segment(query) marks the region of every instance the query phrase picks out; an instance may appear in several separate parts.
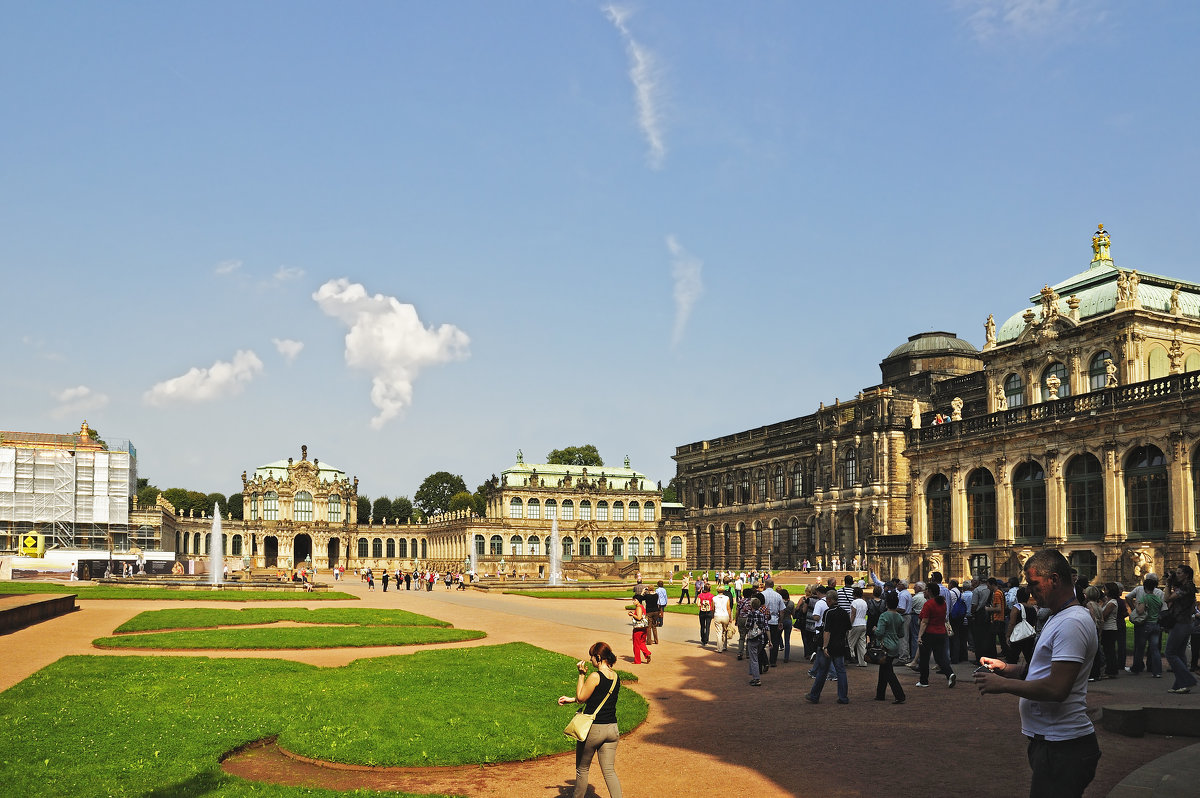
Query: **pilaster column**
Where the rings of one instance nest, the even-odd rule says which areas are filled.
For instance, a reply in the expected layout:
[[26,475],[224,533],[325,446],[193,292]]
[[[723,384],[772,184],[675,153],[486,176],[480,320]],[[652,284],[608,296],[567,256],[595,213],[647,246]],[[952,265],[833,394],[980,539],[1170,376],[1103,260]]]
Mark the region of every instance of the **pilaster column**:
[[951,468],[951,495],[950,499],[951,545],[964,545],[967,539],[967,505],[965,483],[965,470],[956,465]]
[[1063,474],[1057,451],[1048,451],[1046,459],[1046,501],[1047,527],[1045,540],[1047,545],[1061,547],[1066,538],[1066,506]]
[[914,467],[910,474],[913,487],[913,495],[911,511],[912,525],[912,548],[916,550],[925,548],[928,543],[928,520],[926,516],[926,503],[923,470]]
[[1013,500],[1009,470],[1006,456],[1002,455],[995,460],[994,476],[996,485],[997,546],[1012,546],[1014,541]]
[[1125,505],[1122,472],[1118,465],[1115,445],[1105,445],[1102,457],[1105,506],[1105,526],[1104,543],[1122,543],[1126,538],[1126,523],[1124,511]]

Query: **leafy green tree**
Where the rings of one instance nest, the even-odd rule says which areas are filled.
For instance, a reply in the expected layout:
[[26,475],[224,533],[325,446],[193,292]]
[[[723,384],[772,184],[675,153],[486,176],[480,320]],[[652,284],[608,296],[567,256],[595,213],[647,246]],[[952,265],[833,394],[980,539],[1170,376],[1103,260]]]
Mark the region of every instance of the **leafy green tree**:
[[392,503],[390,499],[384,495],[374,500],[372,507],[372,512],[371,516],[373,523],[379,524],[383,522],[385,518],[390,518],[392,511]]
[[448,507],[449,511],[454,512],[471,509],[473,494],[468,491],[464,490],[453,495],[450,500]]
[[392,516],[402,523],[408,523],[412,520],[413,510],[413,504],[411,500],[404,496],[399,496],[392,500]]
[[480,517],[486,517],[487,505],[487,492],[488,484],[486,482],[478,486],[474,494],[472,494],[471,504],[471,508],[474,513]]
[[365,523],[371,518],[371,503],[369,498],[363,495],[359,495],[356,502],[357,516],[358,523]]
[[414,497],[414,504],[427,516],[437,513],[443,513],[449,510],[451,498],[458,493],[468,491],[465,482],[460,475],[455,475],[445,471],[439,471],[427,477],[417,491]]
[[243,520],[244,514],[244,494],[240,492],[230,495],[227,500],[228,513],[227,517],[233,520]]
[[187,490],[180,488],[172,488],[162,492],[162,497],[171,504],[179,515],[186,515],[191,506]]
[[193,510],[196,516],[211,514],[213,507],[213,503],[209,502],[208,495],[197,491],[187,491],[189,509]]
[[206,513],[212,513],[212,509],[216,504],[223,519],[230,518],[228,501],[224,495],[220,493],[210,493],[205,498]]
[[554,464],[586,466],[591,467],[605,465],[595,445],[588,444],[580,446],[570,446],[563,449],[552,450],[547,456],[547,463]]
[[667,487],[663,490],[662,497],[662,502],[677,502],[678,500],[677,478],[672,478]]
[[[158,496],[162,492],[154,485],[144,484],[146,485],[140,485],[137,494],[137,506],[140,508],[150,508],[154,507]],[[146,481],[147,480],[138,479],[139,483]]]

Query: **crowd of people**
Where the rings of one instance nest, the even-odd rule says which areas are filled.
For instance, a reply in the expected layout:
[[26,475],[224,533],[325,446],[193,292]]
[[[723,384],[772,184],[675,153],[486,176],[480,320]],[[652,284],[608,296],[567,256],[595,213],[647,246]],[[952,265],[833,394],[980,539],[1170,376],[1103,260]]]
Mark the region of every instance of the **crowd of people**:
[[[468,572],[454,571],[440,572],[436,570],[403,571],[398,566],[393,572],[382,568],[379,579],[383,592],[387,592],[390,582],[398,592],[402,582],[405,590],[425,590],[431,592],[438,583],[442,583],[447,591],[454,589],[465,590],[468,578],[473,583],[476,576]],[[361,580],[367,584],[369,591],[374,591],[376,582],[375,568],[360,568],[357,572]]]

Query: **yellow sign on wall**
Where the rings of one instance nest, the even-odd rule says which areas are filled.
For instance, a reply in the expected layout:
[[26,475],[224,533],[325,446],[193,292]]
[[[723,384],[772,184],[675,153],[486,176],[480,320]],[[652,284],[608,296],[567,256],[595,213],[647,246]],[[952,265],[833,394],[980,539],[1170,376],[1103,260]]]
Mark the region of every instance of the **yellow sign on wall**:
[[25,534],[20,537],[20,544],[19,548],[21,556],[37,557],[41,557],[45,550],[45,535]]

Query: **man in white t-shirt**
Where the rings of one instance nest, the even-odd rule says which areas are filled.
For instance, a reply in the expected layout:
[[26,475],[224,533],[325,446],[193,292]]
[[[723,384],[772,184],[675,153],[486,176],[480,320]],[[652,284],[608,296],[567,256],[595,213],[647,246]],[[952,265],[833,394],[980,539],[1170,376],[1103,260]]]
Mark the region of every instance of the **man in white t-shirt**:
[[867,603],[863,596],[863,587],[854,587],[851,605],[851,626],[848,636],[848,645],[850,656],[854,658],[858,667],[866,667],[865,655],[866,649],[867,615]]
[[1079,798],[1094,777],[1100,753],[1094,728],[1086,713],[1088,667],[1096,653],[1098,643],[1094,621],[1089,610],[1077,602],[1068,562],[1057,550],[1044,549],[1037,552],[1024,564],[1029,589],[1040,606],[1052,612],[1038,639],[1031,662],[1023,666],[992,657],[981,657],[981,664],[991,670],[977,670],[974,679],[981,694],[1008,693],[1019,696],[1022,733],[1028,738],[1028,758],[1032,771],[1030,798]]

